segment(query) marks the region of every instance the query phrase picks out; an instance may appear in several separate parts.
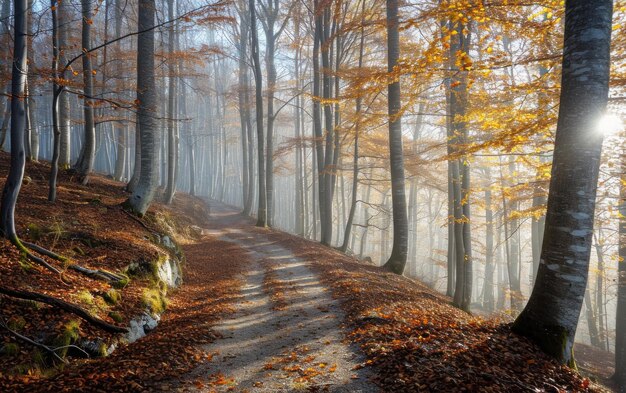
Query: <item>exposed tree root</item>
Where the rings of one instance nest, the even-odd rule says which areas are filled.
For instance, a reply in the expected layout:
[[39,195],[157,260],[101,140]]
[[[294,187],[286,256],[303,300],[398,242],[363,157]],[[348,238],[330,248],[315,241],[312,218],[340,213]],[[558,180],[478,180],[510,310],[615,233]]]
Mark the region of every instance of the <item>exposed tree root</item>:
[[28,249],[25,244],[29,244],[23,242],[16,236],[10,236],[9,240],[10,240],[13,245],[26,255],[27,258],[32,261],[57,274],[61,274],[61,271],[51,265],[43,259],[31,253]]
[[125,328],[110,324],[92,315],[82,308],[74,304],[43,294],[35,292],[19,291],[0,286],[0,293],[11,297],[28,300],[32,300],[48,304],[66,311],[78,316],[90,324],[103,330],[110,333],[125,333],[129,331]]
[[[94,279],[106,281],[113,284],[122,282],[127,279],[125,276],[102,270],[95,270],[83,267],[77,264],[68,264],[67,268],[75,271]],[[28,248],[36,252],[61,262],[66,263],[70,262],[70,259],[64,256],[55,253],[35,244],[27,242],[22,242],[23,246]]]
[[62,350],[68,348],[72,348],[77,350],[81,352],[88,358],[91,356],[81,348],[75,345],[68,345],[57,347],[51,347],[41,343],[39,343],[9,328],[6,322],[3,318],[0,318],[0,326],[9,332],[13,336],[18,339],[36,347],[44,349],[45,351],[49,353],[64,364],[69,364],[69,362],[64,358],[58,355],[56,351]]
[[151,228],[146,224],[139,218],[137,216],[125,209],[125,206],[121,206],[121,210],[132,219],[142,226],[143,228],[147,230],[153,234],[157,234],[159,233],[155,230]]

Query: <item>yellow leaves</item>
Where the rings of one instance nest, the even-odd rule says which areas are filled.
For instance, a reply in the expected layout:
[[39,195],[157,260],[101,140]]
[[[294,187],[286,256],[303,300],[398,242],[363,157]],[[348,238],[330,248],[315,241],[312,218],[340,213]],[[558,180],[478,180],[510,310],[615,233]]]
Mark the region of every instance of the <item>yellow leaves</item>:
[[78,76],[79,74],[79,72],[77,71],[72,71],[72,73],[74,76]]
[[97,73],[97,71],[95,70],[90,71],[92,72],[92,75],[96,75]]

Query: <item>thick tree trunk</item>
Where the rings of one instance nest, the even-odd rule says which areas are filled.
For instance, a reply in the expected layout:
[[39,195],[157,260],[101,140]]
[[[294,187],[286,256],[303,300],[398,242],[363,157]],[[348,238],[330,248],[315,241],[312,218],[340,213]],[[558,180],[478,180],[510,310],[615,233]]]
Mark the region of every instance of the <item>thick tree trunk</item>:
[[[464,155],[454,159],[452,164],[454,197],[454,227],[456,270],[456,278],[454,300],[454,304],[464,310],[469,311],[472,292],[472,270],[470,204],[469,192],[470,188],[470,180],[469,161]],[[449,107],[451,144],[454,152],[458,153],[462,145],[468,143],[468,129],[465,118],[468,102],[468,87],[467,64],[469,59],[470,35],[468,25],[461,20],[450,22],[450,29],[456,33],[451,36],[449,60],[450,67],[453,73],[450,80]]]
[[513,330],[531,338],[541,346],[543,350],[563,363],[572,364],[574,339],[587,281],[592,236],[597,184],[603,135],[595,130],[598,119],[605,110],[608,96],[612,10],[612,0],[599,0],[591,2],[584,0],[572,0],[565,3],[565,30],[561,96],[546,220],[546,226],[537,280],[528,304],[513,325]]
[[135,164],[141,166],[138,182],[127,202],[131,210],[140,215],[144,215],[152,201],[154,197],[158,183],[158,158],[157,149],[159,145],[159,135],[155,117],[157,108],[155,82],[154,55],[154,34],[155,0],[139,0],[138,25],[138,30],[143,32],[138,35],[137,66],[137,100],[138,104],[137,115],[137,120],[140,137],[141,160]]
[[388,84],[389,144],[393,223],[393,246],[391,255],[385,264],[384,268],[397,274],[403,274],[407,258],[408,236],[408,224],[405,189],[403,149],[402,144],[401,109],[401,98],[399,76],[395,75],[395,69],[399,56],[400,46],[398,28],[399,21],[398,16],[398,0],[386,0],[387,26],[388,72],[395,82]]

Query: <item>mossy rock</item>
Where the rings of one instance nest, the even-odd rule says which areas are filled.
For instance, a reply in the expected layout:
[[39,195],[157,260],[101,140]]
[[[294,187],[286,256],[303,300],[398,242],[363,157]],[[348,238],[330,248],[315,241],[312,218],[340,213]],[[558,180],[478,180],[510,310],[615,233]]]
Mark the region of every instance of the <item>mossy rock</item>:
[[102,297],[107,304],[112,305],[117,305],[121,300],[121,295],[116,289],[112,288],[113,289],[110,289],[106,292],[102,294]]
[[149,288],[144,291],[142,298],[142,302],[144,306],[150,310],[153,314],[161,314],[166,310],[167,306],[167,300],[164,293],[160,290],[156,288]]

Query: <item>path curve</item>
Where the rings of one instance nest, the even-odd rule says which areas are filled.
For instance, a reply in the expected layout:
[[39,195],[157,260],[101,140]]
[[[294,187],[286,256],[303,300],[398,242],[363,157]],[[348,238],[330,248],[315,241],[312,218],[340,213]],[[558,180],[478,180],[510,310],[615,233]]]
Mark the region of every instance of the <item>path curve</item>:
[[222,391],[254,392],[326,391],[331,392],[375,392],[379,391],[369,380],[367,371],[358,366],[365,360],[355,347],[347,342],[342,326],[344,315],[339,305],[306,262],[293,256],[290,250],[271,240],[229,207],[215,202],[211,202],[212,228],[204,231],[206,236],[233,243],[247,251],[251,261],[245,276],[241,296],[232,315],[225,317],[213,328],[222,337],[202,348],[212,356],[212,361],[187,375],[199,392]]

